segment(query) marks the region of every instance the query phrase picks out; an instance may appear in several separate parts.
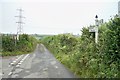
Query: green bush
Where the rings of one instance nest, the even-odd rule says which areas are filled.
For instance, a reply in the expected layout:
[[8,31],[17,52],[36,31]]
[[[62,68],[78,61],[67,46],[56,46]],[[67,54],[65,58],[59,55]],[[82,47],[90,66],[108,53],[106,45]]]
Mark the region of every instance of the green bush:
[[5,35],[7,36],[3,35],[2,38],[2,45],[3,51],[10,51],[11,52],[15,50],[15,42],[14,44],[15,41],[12,37],[12,36]]

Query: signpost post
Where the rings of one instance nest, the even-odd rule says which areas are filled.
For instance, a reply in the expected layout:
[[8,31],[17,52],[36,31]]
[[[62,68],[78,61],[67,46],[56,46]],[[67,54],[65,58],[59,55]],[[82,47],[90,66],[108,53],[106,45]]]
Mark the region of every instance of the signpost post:
[[99,24],[98,17],[96,14],[95,19],[96,17],[95,24],[95,42],[98,43],[98,28]]

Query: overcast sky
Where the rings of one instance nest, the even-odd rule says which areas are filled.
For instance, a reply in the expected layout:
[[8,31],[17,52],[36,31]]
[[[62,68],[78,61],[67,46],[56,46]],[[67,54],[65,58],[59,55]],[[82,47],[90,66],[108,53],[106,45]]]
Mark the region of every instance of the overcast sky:
[[118,13],[118,1],[120,0],[1,0],[0,3],[0,23],[1,29],[0,27],[0,32],[7,33],[17,33],[17,29],[18,25],[14,22],[18,21],[18,18],[14,17],[18,15],[18,11],[16,9],[22,8],[24,10],[23,14],[26,18],[22,20],[25,22],[25,25],[23,25],[24,33],[35,34],[33,33],[42,34],[52,34],[67,33],[80,34],[80,30],[84,27],[86,26],[93,25],[95,21],[94,22],[96,13],[100,19],[104,19],[104,21],[108,21],[110,18],[110,16],[112,16]]

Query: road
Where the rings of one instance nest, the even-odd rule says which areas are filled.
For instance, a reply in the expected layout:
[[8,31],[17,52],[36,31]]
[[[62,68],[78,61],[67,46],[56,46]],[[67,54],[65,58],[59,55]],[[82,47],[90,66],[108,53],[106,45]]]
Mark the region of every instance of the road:
[[57,60],[55,58],[44,46],[45,45],[39,44],[38,44],[34,52],[30,54],[28,54],[12,57],[6,57],[2,59],[2,77],[5,78],[75,78],[74,74],[71,72],[63,65]]

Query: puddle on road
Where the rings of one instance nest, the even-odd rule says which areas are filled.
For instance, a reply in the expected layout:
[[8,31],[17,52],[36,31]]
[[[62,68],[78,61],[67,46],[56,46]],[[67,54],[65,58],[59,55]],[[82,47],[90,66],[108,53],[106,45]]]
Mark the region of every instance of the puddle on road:
[[27,71],[24,72],[29,73],[31,72],[27,70]]
[[48,69],[49,68],[44,68],[43,71],[47,71]]
[[52,65],[56,64],[56,61],[52,61],[50,62]]
[[16,69],[15,71],[16,73],[20,73],[23,69]]
[[56,68],[58,68],[58,66],[53,66]]
[[36,64],[39,63],[43,61],[42,59],[36,59],[32,61],[34,63],[32,64]]
[[18,74],[14,74],[16,75],[12,75],[11,78],[15,78],[19,76]]

